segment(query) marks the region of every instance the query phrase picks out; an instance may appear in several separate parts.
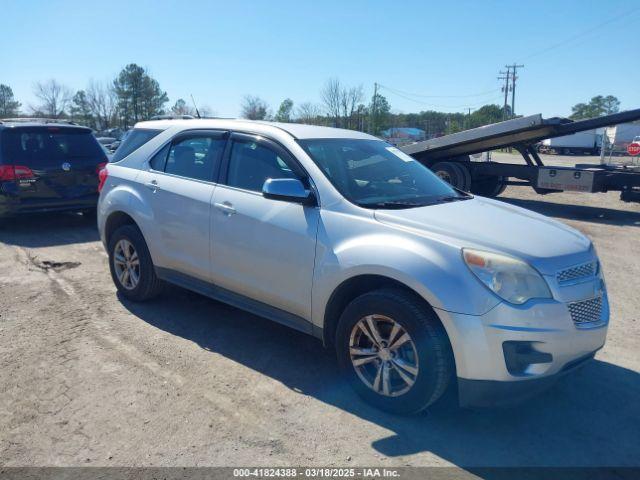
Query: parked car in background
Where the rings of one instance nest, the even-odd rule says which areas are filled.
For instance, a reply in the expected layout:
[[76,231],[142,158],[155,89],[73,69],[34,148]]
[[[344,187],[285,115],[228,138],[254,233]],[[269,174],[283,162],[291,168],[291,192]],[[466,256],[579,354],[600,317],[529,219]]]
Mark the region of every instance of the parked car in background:
[[111,161],[111,160],[113,156],[113,152],[112,152],[107,148],[104,145],[100,144],[101,149],[102,149],[106,156],[107,160],[107,161]]
[[115,151],[118,147],[120,145],[121,141],[115,138],[111,137],[96,137],[97,141],[103,146],[111,153],[115,152]]
[[110,145],[117,140],[116,138],[112,137],[107,137],[97,136],[96,139],[101,145],[105,145],[106,146]]
[[391,412],[416,412],[436,402],[451,385],[457,387],[462,405],[510,404],[540,390],[593,357],[604,344],[609,318],[607,294],[596,251],[588,238],[564,224],[518,207],[457,191],[416,160],[383,141],[363,133],[325,127],[230,120],[163,120],[138,123],[101,175],[98,222],[101,238],[108,252],[111,275],[119,292],[126,298],[138,302],[154,298],[165,285],[179,285],[318,337],[336,350],[341,370],[357,392],[370,403]]
[[111,128],[98,132],[97,136],[110,137],[114,138],[117,140],[121,140],[123,136],[126,132],[127,131],[119,127],[114,127],[116,128]]
[[108,158],[89,128],[57,120],[35,119],[0,120],[0,217],[5,217],[37,212],[62,211],[68,210],[89,213],[95,212],[98,196],[98,172],[106,165]]

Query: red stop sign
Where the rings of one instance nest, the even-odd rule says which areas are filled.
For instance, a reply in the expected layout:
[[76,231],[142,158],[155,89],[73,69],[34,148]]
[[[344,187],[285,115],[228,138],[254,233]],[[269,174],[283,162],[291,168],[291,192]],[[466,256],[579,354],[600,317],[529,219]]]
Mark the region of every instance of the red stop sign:
[[628,145],[627,150],[628,154],[632,156],[636,156],[640,155],[640,143],[632,143]]

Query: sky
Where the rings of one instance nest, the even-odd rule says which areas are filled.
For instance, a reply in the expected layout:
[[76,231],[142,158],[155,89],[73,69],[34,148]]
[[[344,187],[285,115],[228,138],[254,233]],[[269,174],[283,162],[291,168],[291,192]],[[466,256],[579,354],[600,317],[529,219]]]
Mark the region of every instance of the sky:
[[0,50],[0,83],[8,84],[24,107],[38,104],[33,94],[34,83],[53,78],[75,90],[85,88],[90,80],[110,82],[127,63],[136,63],[146,68],[170,97],[170,102],[193,95],[199,105],[207,105],[217,116],[238,116],[244,95],[256,95],[266,100],[274,112],[287,96],[297,104],[305,102],[321,103],[320,91],[328,78],[336,77],[346,86],[362,86],[369,100],[377,83],[395,112],[417,112],[422,110],[467,111],[488,103],[503,104],[498,73],[507,63],[523,64],[516,86],[516,114],[542,113],[545,117],[570,115],[571,106],[600,94],[618,96],[622,109],[640,108],[640,0],[552,0],[472,1],[284,0],[246,1],[184,0],[124,1],[0,0],[0,21],[3,41]]

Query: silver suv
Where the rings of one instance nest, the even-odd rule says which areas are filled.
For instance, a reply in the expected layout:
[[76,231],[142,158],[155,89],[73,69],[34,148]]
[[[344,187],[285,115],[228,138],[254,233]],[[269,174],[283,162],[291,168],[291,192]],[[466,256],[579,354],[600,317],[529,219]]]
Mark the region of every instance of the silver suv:
[[416,160],[377,138],[358,132],[314,126],[231,120],[163,120],[138,123],[101,175],[98,220],[101,238],[108,251],[111,274],[120,294],[138,302],[155,297],[168,281],[316,336],[336,350],[340,367],[356,391],[374,405],[392,412],[416,412],[434,403],[446,390],[457,391],[461,405],[507,404],[540,390],[593,356],[605,343],[609,314],[607,295],[597,255],[590,241],[576,230],[527,210],[455,190]]

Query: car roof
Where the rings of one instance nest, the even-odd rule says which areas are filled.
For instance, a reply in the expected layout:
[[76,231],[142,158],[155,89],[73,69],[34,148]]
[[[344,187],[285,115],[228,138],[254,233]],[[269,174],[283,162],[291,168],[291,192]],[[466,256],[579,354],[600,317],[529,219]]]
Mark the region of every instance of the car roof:
[[320,139],[335,138],[380,140],[369,134],[351,130],[336,128],[293,123],[270,122],[264,121],[256,121],[241,119],[166,119],[138,122],[134,128],[153,129],[165,129],[173,127],[182,127],[192,129],[205,128],[229,129],[239,131],[255,132],[257,126],[260,131],[273,130],[279,132],[285,132],[297,139]]
[[50,119],[32,119],[26,118],[22,119],[16,118],[18,119],[0,119],[0,128],[21,128],[44,127],[67,128],[80,129],[90,131],[92,130],[88,127],[82,126],[69,121]]

